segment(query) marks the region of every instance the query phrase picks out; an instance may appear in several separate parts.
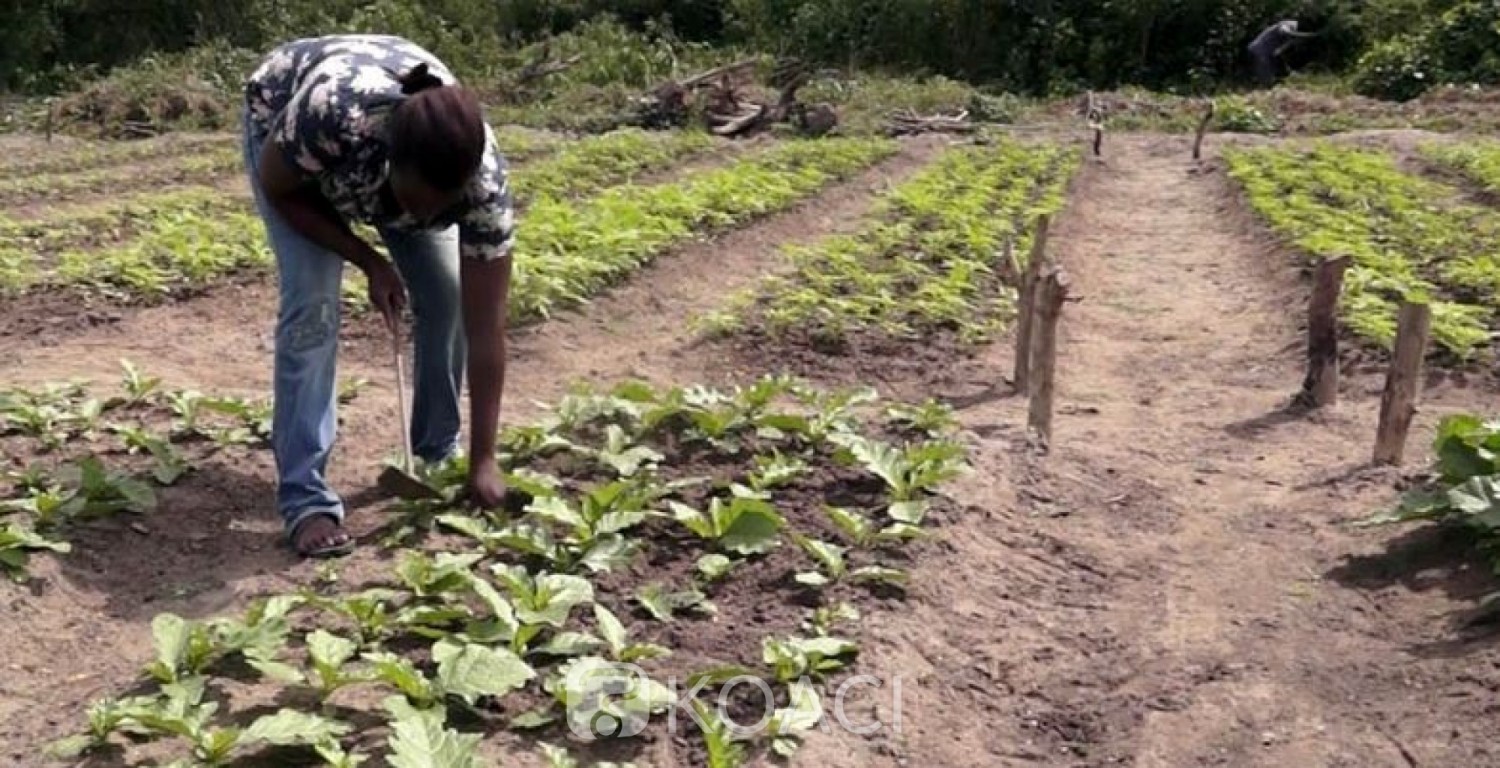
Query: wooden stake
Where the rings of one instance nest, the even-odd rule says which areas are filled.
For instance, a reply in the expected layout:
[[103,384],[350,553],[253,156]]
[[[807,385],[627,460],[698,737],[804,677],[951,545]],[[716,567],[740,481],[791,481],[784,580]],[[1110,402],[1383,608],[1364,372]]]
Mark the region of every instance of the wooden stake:
[[1063,305],[1067,298],[1069,282],[1063,270],[1054,267],[1039,281],[1035,307],[1035,325],[1031,351],[1033,367],[1030,378],[1029,428],[1047,445],[1051,443],[1056,364],[1057,328]]
[[1092,150],[1095,157],[1101,157],[1104,125],[1104,119],[1101,111],[1097,109],[1094,95],[1092,91],[1087,93],[1085,108],[1085,115],[1089,126],[1093,132],[1093,139]]
[[1308,326],[1308,368],[1302,391],[1297,398],[1298,404],[1309,407],[1323,407],[1335,405],[1337,401],[1339,375],[1337,310],[1345,272],[1352,262],[1352,258],[1347,255],[1323,261],[1317,268],[1314,287],[1309,303]]
[[1199,161],[1201,158],[1201,150],[1206,132],[1215,114],[1216,106],[1214,100],[1209,100],[1208,107],[1197,128],[1192,155],[1194,161]]
[[1016,350],[1013,373],[1013,383],[1016,392],[1027,392],[1028,388],[1034,319],[1035,296],[1039,279],[1046,260],[1046,249],[1051,217],[1044,214],[1038,218],[1029,259],[1018,285],[1018,308]]
[[1403,302],[1400,310],[1395,350],[1389,370],[1381,405],[1379,429],[1374,454],[1374,463],[1396,465],[1401,463],[1411,422],[1416,412],[1415,402],[1420,391],[1420,379],[1430,330],[1431,312],[1429,305]]

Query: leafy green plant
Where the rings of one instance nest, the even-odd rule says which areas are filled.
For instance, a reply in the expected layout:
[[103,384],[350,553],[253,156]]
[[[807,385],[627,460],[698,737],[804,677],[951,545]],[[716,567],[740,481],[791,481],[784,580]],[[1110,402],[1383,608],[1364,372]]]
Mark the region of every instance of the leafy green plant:
[[391,716],[391,734],[388,740],[390,751],[388,761],[392,768],[478,768],[480,764],[477,755],[481,735],[460,733],[446,727],[446,712],[440,708],[417,708],[409,706],[404,700],[394,697],[386,701],[386,707]]
[[432,651],[433,660],[438,664],[437,683],[446,695],[454,696],[473,706],[480,697],[498,697],[519,689],[537,675],[519,656],[506,649],[471,643],[458,643],[448,638],[435,644]]
[[574,608],[593,603],[595,597],[592,582],[576,576],[544,573],[533,575],[520,566],[496,566],[495,573],[511,594],[514,604],[515,616],[520,625],[513,640],[513,649],[519,652],[524,650],[533,639],[548,627],[557,630],[562,630]]
[[926,433],[930,437],[940,437],[949,433],[959,425],[951,406],[935,399],[929,399],[917,404],[903,403],[893,404],[885,409],[885,413],[892,423]]
[[852,434],[840,434],[832,439],[842,447],[839,458],[843,462],[860,465],[885,482],[893,500],[897,502],[914,501],[965,471],[964,450],[958,443],[946,440],[931,440],[899,449],[887,443]]
[[144,513],[156,508],[156,495],[150,486],[124,473],[107,469],[96,457],[88,457],[76,463],[62,466],[46,482],[44,487],[31,487],[23,498],[0,502],[0,513],[24,512],[34,518],[38,525],[45,527],[58,525],[68,520],[100,517],[122,512]]
[[44,450],[56,450],[75,437],[97,429],[104,403],[87,395],[82,385],[75,383],[49,385],[36,390],[18,388],[0,391],[0,435],[17,434],[37,439]]
[[884,528],[879,528],[875,522],[854,510],[840,507],[826,507],[825,512],[829,518],[856,547],[868,547],[881,543],[920,538],[923,534],[920,527],[925,515],[926,503],[918,501],[894,502],[887,510],[894,522]]
[[25,580],[31,553],[39,551],[48,551],[65,554],[71,551],[71,547],[68,543],[44,537],[29,529],[8,521],[0,521],[0,571],[15,582]]
[[785,521],[772,504],[737,485],[734,494],[729,501],[714,496],[707,511],[701,511],[675,501],[669,502],[674,518],[699,537],[713,542],[724,551],[744,556],[763,554],[776,546],[778,534],[785,525]]
[[708,553],[699,558],[695,564],[695,570],[701,579],[709,583],[721,580],[726,577],[738,566],[739,562],[721,554],[715,553]]
[[191,466],[183,454],[165,439],[152,434],[143,427],[128,425],[114,425],[112,430],[122,438],[128,453],[133,454],[144,451],[150,454],[155,462],[152,472],[152,477],[159,485],[172,486],[184,475],[191,470]]
[[[577,505],[571,504],[549,488],[533,486],[537,498],[527,507],[527,519],[498,529],[477,518],[461,515],[445,515],[438,518],[440,524],[480,541],[490,551],[508,550],[542,558],[562,572],[574,572],[583,567],[594,573],[611,571],[629,564],[639,550],[639,544],[627,538],[623,533],[645,520],[651,514],[646,505],[654,501],[656,491],[650,485],[634,481],[619,481],[594,488],[580,498]],[[560,540],[553,534],[554,527],[564,533]]]
[[699,590],[693,589],[671,592],[658,583],[651,583],[643,586],[637,591],[636,600],[655,620],[665,623],[673,623],[675,614],[686,611],[694,611],[713,616],[718,611],[713,603]]
[[874,582],[892,585],[904,585],[908,577],[905,572],[895,569],[877,566],[868,566],[849,570],[845,556],[849,550],[837,545],[821,541],[799,534],[793,534],[794,541],[818,564],[819,571],[799,573],[794,577],[797,582],[806,586],[819,588],[846,580],[856,583]]
[[1434,481],[1409,491],[1397,506],[1362,521],[1363,526],[1377,526],[1424,521],[1468,528],[1478,537],[1480,547],[1493,560],[1495,572],[1500,575],[1500,423],[1469,414],[1457,414],[1446,417],[1440,422],[1434,444],[1437,476]]
[[606,652],[610,660],[622,663],[631,663],[670,656],[672,650],[656,644],[632,642],[623,624],[616,615],[604,606],[596,603],[593,607],[598,636],[584,633],[563,633],[554,637],[552,641],[538,649],[537,652],[555,656],[573,657],[596,654],[602,651]]
[[[644,675],[637,674],[603,658],[590,656],[569,660],[544,682],[544,688],[566,712],[589,712],[592,727],[607,723],[611,717],[616,725],[645,720],[677,703],[677,694],[663,684]],[[605,727],[601,733],[613,732]]]
[[823,636],[809,639],[793,637],[784,638],[768,637],[763,639],[763,661],[772,668],[777,680],[783,683],[790,683],[807,676],[815,680],[822,679],[827,673],[843,669],[858,652],[858,646],[853,642],[839,638]]
[[828,637],[839,624],[858,622],[862,616],[856,607],[843,602],[830,606],[821,606],[815,610],[810,618],[804,623],[804,627],[820,637]]
[[772,734],[772,750],[783,758],[791,759],[799,749],[802,735],[816,728],[823,716],[821,700],[816,691],[811,685],[799,680],[789,686],[788,706],[776,709],[767,730]]
[[705,724],[704,733],[705,746],[707,751],[708,768],[740,768],[745,765],[747,758],[746,750],[733,733],[733,729],[723,722],[711,708],[696,699],[691,702],[698,720]]
[[159,377],[148,376],[142,373],[131,361],[122,359],[120,363],[123,371],[121,387],[125,394],[124,405],[130,406],[148,403],[161,388],[162,382]]

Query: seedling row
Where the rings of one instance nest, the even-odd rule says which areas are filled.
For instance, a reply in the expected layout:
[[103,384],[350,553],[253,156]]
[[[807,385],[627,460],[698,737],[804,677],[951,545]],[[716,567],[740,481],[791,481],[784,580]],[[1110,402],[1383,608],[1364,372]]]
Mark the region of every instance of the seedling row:
[[[731,308],[708,319],[708,328],[720,332],[744,331],[809,339],[820,344],[841,342],[851,332],[873,332],[907,340],[952,331],[967,343],[990,339],[1011,314],[1014,293],[1002,286],[1003,273],[1023,269],[1038,216],[1058,210],[1080,154],[1053,144],[1033,144],[1004,140],[995,144],[949,149],[931,166],[883,196],[871,214],[872,222],[856,234],[829,238],[814,245],[789,247],[785,253],[790,269],[731,301]],[[1000,263],[1007,252],[1016,258],[1014,266]]]
[[1261,148],[1227,151],[1231,175],[1242,183],[1253,208],[1271,227],[1309,255],[1319,259],[1349,254],[1354,262],[1345,279],[1343,311],[1346,322],[1358,336],[1387,349],[1394,343],[1398,302],[1407,299],[1431,302],[1433,315],[1432,330],[1436,345],[1461,360],[1488,346],[1496,327],[1496,297],[1500,292],[1500,264],[1493,246],[1500,234],[1500,215],[1491,209],[1462,202],[1460,190],[1400,171],[1392,157],[1378,151],[1321,145],[1305,150]]
[[117,195],[165,184],[208,183],[243,167],[242,152],[230,146],[168,159],[149,165],[98,168],[63,175],[31,174],[7,178],[0,182],[0,204],[11,204],[42,198],[52,201],[64,200],[83,194],[100,194]]
[[[864,610],[903,593],[909,563],[933,525],[954,512],[936,490],[968,467],[946,410],[881,403],[871,391],[823,391],[789,378],[765,378],[733,391],[694,387],[657,390],[637,382],[570,394],[538,423],[505,431],[501,464],[519,498],[508,510],[481,515],[453,506],[465,471],[462,460],[427,473],[444,500],[407,503],[384,542],[404,549],[385,578],[337,594],[318,587],[260,598],[241,616],[192,621],[166,612],[152,621],[156,652],[131,693],[94,701],[73,736],[51,746],[57,757],[142,748],[181,764],[218,766],[272,747],[296,748],[330,766],[351,766],[377,754],[393,765],[479,766],[485,737],[506,730],[528,733],[551,765],[574,765],[562,744],[598,684],[619,684],[601,710],[616,722],[658,728],[666,707],[678,704],[702,716],[695,763],[738,767],[758,751],[790,755],[823,715],[823,694],[858,662],[857,628]],[[749,703],[771,714],[769,727],[756,733],[734,731],[712,713],[719,688],[734,677],[762,680],[773,700]],[[278,709],[251,716],[256,701],[276,701]],[[140,490],[111,480],[127,498]],[[641,676],[626,675],[625,663],[639,665]]]
[[[68,553],[67,530],[75,523],[121,513],[148,513],[156,507],[158,489],[176,485],[203,461],[222,451],[262,446],[270,434],[270,402],[204,394],[190,389],[168,389],[159,378],[146,375],[128,361],[122,361],[123,375],[118,390],[103,396],[78,383],[53,384],[34,389],[16,388],[0,391],[0,448],[16,461],[0,466],[0,575],[24,580],[30,553],[41,550]],[[340,397],[346,401],[356,395],[361,382],[343,386]]]
[[194,135],[140,141],[95,143],[43,151],[40,156],[28,155],[18,158],[0,159],[0,175],[7,179],[13,179],[34,176],[92,171],[122,165],[196,153],[239,147],[238,137],[224,134]]
[[789,208],[828,186],[896,153],[898,146],[893,140],[827,139],[786,142],[723,167],[692,172],[670,184],[617,187],[579,204],[556,199],[537,199],[527,212],[525,226],[518,230],[516,271],[512,309],[517,319],[545,317],[560,307],[581,302],[668,250],[692,239],[726,230],[754,218]]
[[[83,288],[108,293],[120,299],[156,298],[182,288],[201,285],[242,270],[267,268],[271,262],[261,223],[253,214],[248,198],[208,187],[143,197],[96,209],[76,218],[46,222],[10,222],[0,225],[0,293],[17,294],[40,288]],[[538,201],[560,201],[588,194],[648,172],[665,170],[713,145],[706,136],[687,134],[650,135],[639,131],[624,131],[583,141],[549,158],[515,168],[512,175],[513,190],[522,206]]]

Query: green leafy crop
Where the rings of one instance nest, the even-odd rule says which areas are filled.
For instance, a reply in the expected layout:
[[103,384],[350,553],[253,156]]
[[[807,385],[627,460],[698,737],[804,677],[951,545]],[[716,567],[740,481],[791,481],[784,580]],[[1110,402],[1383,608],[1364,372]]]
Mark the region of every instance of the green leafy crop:
[[1350,255],[1354,261],[1345,278],[1343,317],[1355,334],[1386,349],[1394,343],[1396,307],[1401,300],[1429,301],[1433,312],[1432,331],[1436,344],[1458,358],[1469,358],[1477,348],[1487,345],[1495,322],[1495,297],[1500,290],[1500,264],[1493,245],[1500,233],[1500,214],[1458,202],[1458,190],[1401,172],[1392,158],[1376,151],[1321,144],[1307,150],[1259,148],[1225,151],[1232,176],[1242,184],[1252,207],[1273,229],[1309,255],[1319,259]]
[[[153,755],[174,755],[185,765],[227,765],[267,746],[298,751],[297,760],[352,767],[368,760],[395,766],[480,766],[480,744],[497,730],[556,728],[561,718],[592,713],[600,723],[649,725],[686,694],[659,681],[687,673],[695,712],[714,696],[701,688],[749,674],[775,685],[768,730],[742,734],[704,717],[711,765],[740,765],[763,751],[789,757],[821,719],[821,688],[858,661],[858,643],[841,636],[861,619],[857,610],[833,600],[852,583],[904,584],[909,575],[882,558],[921,534],[941,484],[963,468],[962,450],[941,433],[942,413],[929,407],[886,405],[868,390],[825,391],[788,377],[767,377],[730,390],[695,386],[660,389],[630,381],[602,391],[580,386],[536,423],[506,430],[501,469],[527,502],[483,514],[432,501],[433,536],[390,555],[390,567],[340,594],[342,580],[318,582],[288,595],[264,595],[239,616],[193,620],[165,612],[152,621],[156,646],[133,696],[96,701],[79,731],[55,745],[54,753],[78,755],[149,744]],[[760,659],[753,670],[715,662],[704,671],[702,651],[678,654],[678,642],[714,622],[735,620],[761,590],[815,601],[805,622],[766,623],[762,645],[740,655]],[[186,393],[164,395],[136,370],[123,400],[175,404],[194,434],[212,412]],[[434,469],[428,476],[447,500],[466,477],[461,461]],[[836,508],[817,502],[830,480],[859,486],[861,497]],[[283,709],[249,716],[232,708],[242,701],[277,701]],[[577,762],[562,750],[547,748],[544,759],[561,766]],[[820,588],[809,593],[789,583],[795,579]],[[787,556],[813,564],[788,566]]]
[[993,145],[950,150],[928,168],[884,195],[872,215],[873,221],[857,234],[829,238],[815,245],[788,249],[789,271],[766,279],[757,289],[732,299],[728,308],[701,320],[709,330],[720,333],[746,330],[810,333],[817,340],[837,340],[856,330],[871,330],[902,337],[918,337],[940,330],[956,331],[961,338],[975,342],[990,337],[1007,319],[1011,294],[1000,286],[999,261],[1008,240],[1014,254],[1028,253],[1035,218],[1061,207],[1062,192],[1078,160],[1078,152],[1056,145],[1003,141]]

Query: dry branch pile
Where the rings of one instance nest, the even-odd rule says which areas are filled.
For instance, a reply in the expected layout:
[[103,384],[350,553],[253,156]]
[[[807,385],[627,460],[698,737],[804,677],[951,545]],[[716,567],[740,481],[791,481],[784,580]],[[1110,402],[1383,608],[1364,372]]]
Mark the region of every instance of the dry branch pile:
[[765,89],[753,83],[754,59],[747,59],[707,71],[682,80],[664,82],[639,99],[634,122],[643,127],[676,127],[686,125],[696,110],[708,128],[716,135],[730,137],[755,135],[779,123],[788,123],[805,135],[822,136],[838,126],[838,115],[831,105],[822,103],[808,104],[797,99],[797,93],[811,78],[801,62],[793,59],[779,61]]
[[912,110],[908,109],[892,113],[888,119],[887,134],[894,136],[911,135],[927,133],[971,133],[977,130],[977,125],[969,120],[969,110],[964,110],[952,115],[938,114],[926,116],[919,114]]

